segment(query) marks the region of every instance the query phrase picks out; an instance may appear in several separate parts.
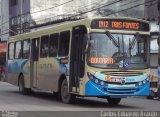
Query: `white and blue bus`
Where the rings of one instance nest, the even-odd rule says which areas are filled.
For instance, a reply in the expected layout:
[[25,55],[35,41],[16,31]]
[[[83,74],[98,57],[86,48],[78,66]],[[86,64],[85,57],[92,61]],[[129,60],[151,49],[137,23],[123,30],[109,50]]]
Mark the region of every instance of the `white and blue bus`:
[[105,17],[101,18],[90,18],[58,24],[47,28],[32,32],[11,37],[8,42],[7,71],[7,81],[12,84],[19,86],[19,91],[23,94],[29,93],[32,90],[40,90],[54,92],[55,94],[59,94],[64,103],[70,103],[77,96],[106,98],[109,104],[118,104],[121,100],[123,98],[130,96],[148,96],[150,87],[149,77],[150,39],[149,41],[150,32],[149,23],[143,20],[132,18],[112,18]]

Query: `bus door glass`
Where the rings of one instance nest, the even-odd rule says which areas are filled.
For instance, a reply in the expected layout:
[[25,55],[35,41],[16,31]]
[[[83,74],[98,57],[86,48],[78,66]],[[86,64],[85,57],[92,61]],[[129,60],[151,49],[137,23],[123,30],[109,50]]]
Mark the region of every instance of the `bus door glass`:
[[34,72],[32,74],[33,78],[32,76],[33,82],[33,87],[38,87],[38,83],[37,72],[38,61],[39,55],[39,42],[40,38],[34,38],[36,39],[32,39],[32,50],[31,48],[32,52],[31,51],[32,55],[32,63],[33,61],[32,67],[33,65],[32,70],[33,68],[32,72]]
[[81,77],[82,78],[84,76],[84,72],[85,60],[84,45],[85,41],[84,41],[86,33],[87,32],[85,26],[75,26],[77,27],[73,27],[72,34],[71,50],[70,59],[70,84],[71,84],[69,88],[70,90],[70,91],[74,92],[73,90],[74,87],[76,87],[76,91],[75,92],[78,92],[77,88],[79,87],[79,82]]

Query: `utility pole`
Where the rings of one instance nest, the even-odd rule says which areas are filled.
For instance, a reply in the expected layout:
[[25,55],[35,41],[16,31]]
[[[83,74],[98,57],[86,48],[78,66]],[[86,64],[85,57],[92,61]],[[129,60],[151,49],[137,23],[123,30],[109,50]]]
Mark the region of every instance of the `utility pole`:
[[[159,30],[160,28],[160,0],[157,1],[157,6],[159,14],[158,20],[159,24]],[[160,33],[160,30],[159,31]]]
[[[160,0],[157,1],[157,6],[159,14],[158,20],[159,24],[159,29],[160,27]],[[160,33],[160,30],[159,31]]]
[[23,2],[24,1],[20,0],[20,11],[21,9],[20,14],[20,33],[22,33],[23,29],[22,23],[22,19],[23,7]]

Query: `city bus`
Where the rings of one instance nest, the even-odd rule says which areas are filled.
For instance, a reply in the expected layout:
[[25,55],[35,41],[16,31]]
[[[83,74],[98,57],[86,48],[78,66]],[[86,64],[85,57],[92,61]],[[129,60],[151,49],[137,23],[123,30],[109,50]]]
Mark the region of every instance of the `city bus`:
[[149,74],[150,42],[149,38],[150,32],[149,22],[139,19],[121,17],[123,18],[98,17],[100,18],[89,18],[55,24],[52,26],[41,29],[24,34],[13,36],[8,40],[7,72],[7,82],[19,86],[19,92],[26,95],[32,91],[45,91],[54,93],[59,95],[63,103],[72,103],[76,97],[92,97],[105,98],[110,105],[116,105],[120,103],[121,99],[130,96],[148,96],[150,87]]

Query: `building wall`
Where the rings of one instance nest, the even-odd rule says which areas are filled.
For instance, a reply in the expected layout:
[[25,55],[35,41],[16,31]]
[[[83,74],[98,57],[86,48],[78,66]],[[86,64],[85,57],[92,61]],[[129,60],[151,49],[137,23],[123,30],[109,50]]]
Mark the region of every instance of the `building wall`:
[[[10,13],[10,17],[14,17],[20,15],[21,13],[21,11],[23,15],[24,14],[30,12],[30,0],[17,0],[17,4],[16,5],[12,5],[11,2],[13,0],[10,0],[10,8],[9,6]],[[22,5],[21,3],[22,1]],[[21,10],[22,7],[22,11]]]
[[[47,0],[47,2],[43,0],[32,0],[31,3],[31,16],[34,21],[38,24],[40,23],[44,23],[48,21],[59,19],[60,19],[66,16],[74,16],[75,14],[79,14],[84,11],[86,11],[92,7],[98,6],[98,3],[104,1],[102,0],[98,0],[94,1],[88,0],[73,0],[75,1],[67,0]],[[88,15],[91,15],[91,13],[88,13]],[[41,12],[38,12],[39,11]]]
[[[30,16],[30,0],[10,0],[9,3],[9,9],[10,23],[9,21],[10,27],[10,35],[12,36],[18,33],[18,34],[21,33],[28,32],[29,30],[28,31]],[[15,2],[15,4],[12,3]]]
[[[145,19],[147,19],[151,21],[157,21],[158,23],[158,15],[159,17],[158,12],[157,3],[159,2],[156,2],[159,0],[157,0],[155,1],[154,1],[151,3],[145,5]],[[147,2],[151,0],[145,0]]]
[[[155,1],[154,1],[148,4],[145,4],[145,19],[149,20],[150,21],[151,31],[151,42],[150,46],[151,50],[150,62],[151,64],[151,73],[150,71],[151,76],[155,77],[156,79],[158,75],[157,66],[158,68],[158,47],[157,42],[159,30],[158,19],[159,16],[158,11],[157,4],[158,6],[157,2],[159,0],[157,0]],[[147,2],[152,0],[145,0]]]
[[[113,4],[93,11],[83,15],[86,16],[90,16],[88,17],[97,16],[116,16],[129,17],[142,18],[149,19],[147,18],[153,19],[157,19],[158,18],[157,13],[158,13],[157,9],[157,5],[156,2],[144,5],[143,3],[151,0],[125,0],[120,2],[114,3],[117,0],[111,0],[107,1],[103,0],[72,0],[45,0],[18,0],[16,5],[12,6],[10,1],[10,5],[9,9],[10,13],[10,23],[11,29],[15,30],[18,33],[28,32],[28,30],[21,31],[19,30],[23,28],[21,27],[28,27],[28,23],[26,26],[20,26],[21,18],[21,11],[23,15],[24,14],[22,17],[23,20],[28,20],[26,21],[22,21],[22,24],[28,22],[32,25],[48,22],[53,20],[62,18],[67,15],[72,16],[76,14],[80,14],[83,12],[88,11],[92,9],[97,8],[101,6],[105,6],[105,5],[113,3]],[[138,6],[136,5],[141,4],[143,5]],[[9,0],[12,1],[16,1],[16,0]],[[22,1],[22,5],[21,2],[21,1]]]
[[[104,16],[116,16],[129,17],[140,18],[144,18],[144,5],[137,6],[138,4],[142,4],[146,1],[142,0],[137,0],[139,1],[131,0],[125,0],[121,2],[119,2],[110,6],[108,6],[104,8],[102,8],[102,10],[103,14],[102,15],[104,14]],[[112,0],[113,3],[115,0]],[[137,7],[134,7],[135,6]]]
[[[81,13],[89,11],[93,9],[97,9],[82,15],[84,17],[104,16],[127,17],[144,18],[144,5],[139,6],[135,8],[130,8],[140,4],[141,4],[145,2],[145,0],[136,1],[134,0],[125,0],[120,2],[116,2],[116,0],[92,0],[72,0],[74,1],[68,0],[46,0],[48,1],[42,0],[31,0],[30,5],[31,10],[32,24],[30,25],[34,25],[43,23],[55,20],[60,19],[68,15],[69,16],[73,16],[77,14],[81,14]],[[101,6],[105,6],[106,4],[106,8]],[[114,4],[110,5],[108,5],[112,3]],[[102,7],[103,8],[98,8],[98,7]]]
[[9,27],[9,24],[6,22],[9,21],[9,8],[8,10],[9,6],[9,0],[0,0],[1,4],[0,2],[0,26],[1,34],[0,35],[1,41],[6,41],[9,37],[8,31]]

